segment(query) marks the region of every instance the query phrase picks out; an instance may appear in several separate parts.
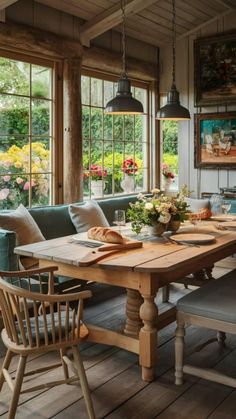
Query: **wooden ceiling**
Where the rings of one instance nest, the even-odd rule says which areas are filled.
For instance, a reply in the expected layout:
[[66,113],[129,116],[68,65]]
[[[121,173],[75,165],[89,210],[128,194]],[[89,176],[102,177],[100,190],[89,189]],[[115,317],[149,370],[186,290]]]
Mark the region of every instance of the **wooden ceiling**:
[[[172,18],[172,0],[126,0],[127,34],[135,38],[146,42],[155,46],[159,46],[164,43],[170,43],[172,34],[171,30]],[[34,0],[40,3],[71,14],[75,16],[79,17],[85,21],[81,30],[81,37],[83,44],[89,46],[91,40],[111,29],[120,30],[121,17],[120,0]],[[176,0],[176,30],[177,38],[181,38],[194,31],[204,26],[221,16],[231,13],[236,9],[236,0]]]

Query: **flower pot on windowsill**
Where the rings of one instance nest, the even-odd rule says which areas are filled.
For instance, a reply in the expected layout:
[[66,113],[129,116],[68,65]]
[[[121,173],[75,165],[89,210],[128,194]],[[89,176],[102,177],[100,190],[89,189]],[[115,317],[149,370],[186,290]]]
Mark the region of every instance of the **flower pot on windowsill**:
[[166,192],[170,191],[172,183],[172,178],[168,177],[164,177],[163,180],[163,187],[165,192]]
[[135,179],[133,175],[124,174],[124,178],[121,182],[121,186],[124,191],[124,192],[129,193],[134,192],[135,186]]
[[104,185],[102,180],[91,180],[91,193],[92,197],[97,198],[102,197],[103,195],[103,193]]

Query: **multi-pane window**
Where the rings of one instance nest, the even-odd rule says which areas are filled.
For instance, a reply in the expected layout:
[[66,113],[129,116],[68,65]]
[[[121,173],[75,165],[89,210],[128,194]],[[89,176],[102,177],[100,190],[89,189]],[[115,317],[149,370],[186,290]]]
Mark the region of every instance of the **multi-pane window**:
[[53,136],[52,129],[52,104],[53,100],[52,83],[53,72],[51,67],[26,62],[0,56],[0,208],[15,208],[21,203],[27,206],[46,205],[51,202],[52,190],[52,140]]
[[116,92],[116,83],[112,81],[95,77],[84,75],[82,79],[83,153],[84,183],[84,197],[95,197],[110,196],[118,194],[146,191],[148,188],[148,90],[146,86],[132,86],[132,92],[134,97],[143,103],[144,111],[144,115],[108,115],[104,111],[107,102],[115,96]]

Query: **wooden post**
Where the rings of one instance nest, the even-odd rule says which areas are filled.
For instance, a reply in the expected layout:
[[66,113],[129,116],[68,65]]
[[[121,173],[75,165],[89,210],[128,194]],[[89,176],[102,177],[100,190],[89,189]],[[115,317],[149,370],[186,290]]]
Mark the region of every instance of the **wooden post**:
[[71,58],[64,60],[63,80],[64,86],[64,164],[64,203],[71,203],[80,201],[83,197],[83,181],[82,158],[82,120],[81,97],[81,58]]

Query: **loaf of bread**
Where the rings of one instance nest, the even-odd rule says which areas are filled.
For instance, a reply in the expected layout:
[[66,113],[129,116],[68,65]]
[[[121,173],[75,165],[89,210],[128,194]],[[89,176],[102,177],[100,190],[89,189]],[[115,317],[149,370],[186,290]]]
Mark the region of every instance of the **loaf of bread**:
[[123,239],[122,235],[117,232],[112,230],[112,229],[104,227],[93,227],[89,229],[87,234],[89,239],[91,239],[109,243],[122,244],[124,243],[124,239]]

